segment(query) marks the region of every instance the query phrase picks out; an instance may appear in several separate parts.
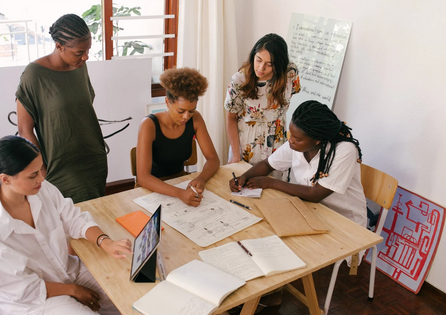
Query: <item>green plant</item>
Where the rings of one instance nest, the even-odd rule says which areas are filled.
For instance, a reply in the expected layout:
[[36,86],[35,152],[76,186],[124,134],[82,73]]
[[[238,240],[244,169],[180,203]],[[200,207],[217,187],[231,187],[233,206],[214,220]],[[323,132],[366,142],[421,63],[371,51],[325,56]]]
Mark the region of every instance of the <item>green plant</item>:
[[[94,5],[82,14],[82,17],[88,26],[90,30],[93,35],[93,39],[97,42],[102,42],[102,14],[101,5]],[[152,47],[141,41],[129,41],[120,46],[116,45],[118,55],[126,56],[130,47],[132,50],[129,55],[137,53],[144,54],[144,47],[152,51]],[[113,4],[113,16],[116,17],[122,16],[141,15],[140,11],[141,7],[132,7],[132,8],[121,6],[120,7],[116,4]],[[119,26],[118,21],[113,21],[113,35],[115,35],[120,31],[124,29]],[[102,55],[102,50],[98,51],[100,52],[94,54],[99,60]]]

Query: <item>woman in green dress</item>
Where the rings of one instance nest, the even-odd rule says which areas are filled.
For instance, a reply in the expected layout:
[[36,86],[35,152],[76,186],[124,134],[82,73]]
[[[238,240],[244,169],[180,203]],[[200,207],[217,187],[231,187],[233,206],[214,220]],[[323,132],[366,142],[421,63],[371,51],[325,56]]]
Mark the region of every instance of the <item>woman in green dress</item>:
[[40,148],[44,161],[44,172],[46,179],[58,188],[64,196],[72,198],[75,203],[99,197],[104,195],[107,173],[107,160],[103,136],[93,106],[95,94],[89,78],[86,63],[91,45],[91,34],[88,27],[82,18],[73,14],[68,14],[59,18],[50,28],[50,33],[55,43],[55,48],[52,53],[34,61],[27,66],[22,74],[16,95],[19,134],[29,140]]

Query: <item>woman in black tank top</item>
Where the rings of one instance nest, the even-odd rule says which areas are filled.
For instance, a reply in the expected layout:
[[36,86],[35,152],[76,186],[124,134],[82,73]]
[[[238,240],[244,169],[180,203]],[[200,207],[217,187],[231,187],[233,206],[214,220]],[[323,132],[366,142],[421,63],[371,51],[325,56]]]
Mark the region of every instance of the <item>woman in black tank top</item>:
[[[160,77],[160,83],[166,90],[166,111],[150,115],[143,119],[139,129],[136,158],[137,180],[139,185],[152,191],[179,198],[186,204],[196,206],[200,204],[206,181],[215,174],[218,169],[220,162],[210,137],[207,131],[205,123],[200,113],[196,111],[198,97],[204,95],[208,86],[207,79],[194,69],[186,68],[166,70]],[[191,156],[192,150],[192,142],[194,135],[206,160],[201,173],[191,181],[186,189],[181,189],[163,182],[160,178],[173,177],[184,172],[183,162]]]

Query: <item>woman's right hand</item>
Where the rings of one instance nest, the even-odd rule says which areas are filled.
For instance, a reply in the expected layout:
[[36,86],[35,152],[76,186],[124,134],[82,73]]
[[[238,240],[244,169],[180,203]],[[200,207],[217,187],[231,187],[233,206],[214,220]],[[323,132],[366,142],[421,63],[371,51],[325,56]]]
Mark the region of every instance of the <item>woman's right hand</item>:
[[188,188],[184,190],[181,190],[179,197],[180,200],[187,205],[196,207],[200,204],[203,197],[203,195],[198,193],[198,194],[194,192],[191,188]]
[[246,181],[245,177],[243,175],[239,177],[237,177],[238,185],[235,183],[235,179],[233,178],[229,181],[229,185],[232,192],[239,192],[244,185]]
[[241,159],[240,155],[237,156],[233,154],[229,160],[228,159],[228,164],[236,163],[240,161],[241,161]]
[[98,294],[92,290],[86,287],[79,285],[74,284],[74,288],[73,292],[71,296],[77,300],[79,302],[89,307],[91,310],[96,312],[100,310],[100,306],[99,301],[100,298]]

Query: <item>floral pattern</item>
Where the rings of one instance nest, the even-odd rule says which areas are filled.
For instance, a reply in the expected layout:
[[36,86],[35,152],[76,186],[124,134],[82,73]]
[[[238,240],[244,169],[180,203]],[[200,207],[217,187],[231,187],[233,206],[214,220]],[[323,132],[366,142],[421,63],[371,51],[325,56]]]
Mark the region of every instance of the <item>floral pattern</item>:
[[289,103],[292,95],[300,91],[300,84],[296,66],[292,62],[289,65],[288,79],[285,91],[285,96],[286,104],[273,103],[268,107],[267,97],[272,85],[268,80],[265,84],[258,84],[259,98],[255,100],[246,98],[241,95],[240,87],[244,81],[245,77],[243,72],[238,72],[234,74],[228,89],[224,107],[228,111],[237,115],[241,155],[243,159],[251,164],[254,164],[269,157],[274,151],[287,141],[286,132],[287,128],[286,123],[286,113],[289,107]]

